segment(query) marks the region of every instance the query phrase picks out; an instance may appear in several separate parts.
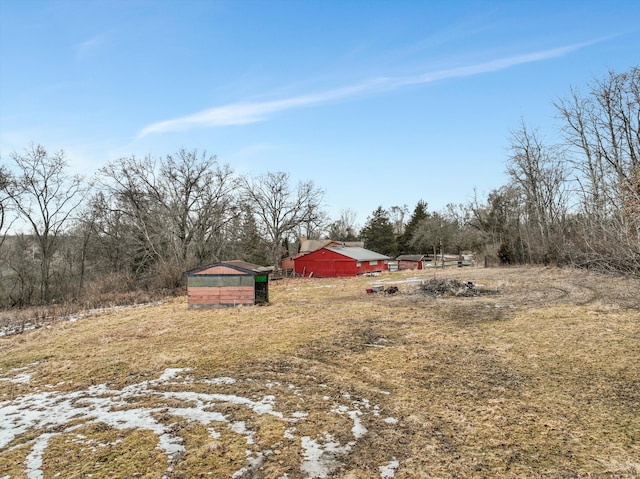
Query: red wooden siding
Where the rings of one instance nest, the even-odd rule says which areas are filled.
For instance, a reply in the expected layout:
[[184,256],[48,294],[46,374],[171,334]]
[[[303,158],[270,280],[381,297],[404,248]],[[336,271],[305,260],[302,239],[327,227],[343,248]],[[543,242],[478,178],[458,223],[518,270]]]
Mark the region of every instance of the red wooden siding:
[[220,306],[245,304],[246,305],[253,305],[255,296],[254,287],[248,286],[227,286],[213,287],[188,287],[188,302],[190,306],[205,306],[222,305]]
[[271,269],[239,260],[234,260],[209,265],[198,269],[187,271],[187,286],[188,304],[190,308],[199,308],[262,304],[268,302],[268,275]]
[[398,269],[401,270],[421,270],[423,269],[423,265],[422,261],[421,261],[420,261],[398,260]]
[[387,271],[388,267],[384,260],[378,260],[373,264],[369,261],[362,261],[360,266],[357,267],[357,274],[360,274],[372,272]]
[[295,259],[295,271],[297,275],[308,277],[347,277],[365,273],[387,270],[387,265],[384,260],[370,261],[358,261],[335,252],[325,249],[321,249]]

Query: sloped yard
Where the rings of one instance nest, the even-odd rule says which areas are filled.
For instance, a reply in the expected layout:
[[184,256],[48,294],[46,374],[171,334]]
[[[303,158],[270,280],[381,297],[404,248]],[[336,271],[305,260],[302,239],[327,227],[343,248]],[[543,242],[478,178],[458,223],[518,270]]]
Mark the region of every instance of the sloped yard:
[[[0,339],[0,478],[94,477],[191,478],[260,478],[585,477],[636,477],[640,475],[640,303],[639,281],[550,268],[476,269],[459,268],[346,279],[302,279],[272,282],[270,306],[215,310],[188,310],[184,298],[145,308],[120,310],[72,322],[58,321],[46,328]],[[374,286],[399,288],[396,294],[365,293]]]

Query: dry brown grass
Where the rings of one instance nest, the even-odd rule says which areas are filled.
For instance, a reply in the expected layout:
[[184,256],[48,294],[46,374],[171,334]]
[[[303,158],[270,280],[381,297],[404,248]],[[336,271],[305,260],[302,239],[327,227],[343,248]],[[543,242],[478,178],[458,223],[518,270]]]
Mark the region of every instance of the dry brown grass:
[[[335,469],[332,477],[381,477],[378,467],[394,456],[400,464],[394,478],[456,477],[640,477],[640,282],[577,271],[548,268],[478,269],[473,268],[386,274],[378,278],[284,280],[272,283],[270,306],[190,311],[183,297],[149,308],[123,310],[73,322],[59,322],[45,328],[0,340],[0,378],[28,370],[32,376],[28,383],[0,381],[0,405],[36,390],[81,391],[96,383],[117,389],[159,377],[166,368],[190,368],[194,378],[233,377],[238,383],[216,386],[215,392],[258,398],[268,393],[275,396],[279,410],[289,415],[304,409],[309,415],[297,425],[297,440],[282,441],[287,424],[270,416],[255,416],[229,404],[223,412],[250,425],[257,433],[252,448],[269,452],[260,468],[245,477],[300,478],[300,436],[318,437],[330,430],[343,445],[351,440],[352,421],[345,415],[326,413],[327,404],[344,397],[367,407],[375,404],[381,416],[361,416],[368,431]],[[49,443],[43,466],[45,478],[62,472],[64,477],[161,477],[167,464],[148,430],[124,431],[93,424],[57,436]],[[183,419],[175,423],[185,439],[186,453],[175,460],[170,477],[230,477],[245,457],[246,440],[226,430],[213,440],[204,426]],[[432,297],[419,293],[419,283],[435,277],[469,281],[493,294],[471,297]],[[26,477],[20,466],[28,452],[27,442],[42,431],[31,431],[0,451],[0,477]],[[376,282],[400,287],[398,295],[365,294],[365,289]],[[207,385],[199,385],[202,392],[213,392]],[[91,440],[104,445],[92,448]]]

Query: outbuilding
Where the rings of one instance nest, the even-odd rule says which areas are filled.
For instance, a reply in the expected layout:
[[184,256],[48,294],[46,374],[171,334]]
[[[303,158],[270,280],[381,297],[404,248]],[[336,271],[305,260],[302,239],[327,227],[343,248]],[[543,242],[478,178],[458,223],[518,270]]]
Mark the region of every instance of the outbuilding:
[[422,255],[416,254],[414,255],[401,255],[396,258],[396,260],[398,263],[398,270],[421,270],[424,268],[424,264],[428,261],[427,255]]
[[386,271],[389,257],[361,247],[339,246],[327,246],[294,259],[295,272],[297,276],[310,277],[345,277],[368,273]]
[[251,305],[268,303],[268,284],[270,268],[257,265],[239,260],[234,260],[215,263],[186,272],[187,280],[188,308],[229,307],[241,305]]

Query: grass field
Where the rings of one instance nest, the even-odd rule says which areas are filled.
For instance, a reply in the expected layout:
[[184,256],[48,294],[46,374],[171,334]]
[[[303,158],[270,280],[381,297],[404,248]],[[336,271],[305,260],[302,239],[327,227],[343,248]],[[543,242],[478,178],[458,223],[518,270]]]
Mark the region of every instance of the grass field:
[[[640,281],[552,268],[458,268],[345,279],[288,279],[270,284],[270,306],[190,311],[183,297],[145,308],[113,311],[75,321],[57,321],[50,326],[0,340],[0,478],[325,478],[419,478],[640,477]],[[473,297],[423,294],[420,284],[435,278],[471,281],[481,294]],[[365,289],[377,284],[399,287],[399,294],[365,294]]]

